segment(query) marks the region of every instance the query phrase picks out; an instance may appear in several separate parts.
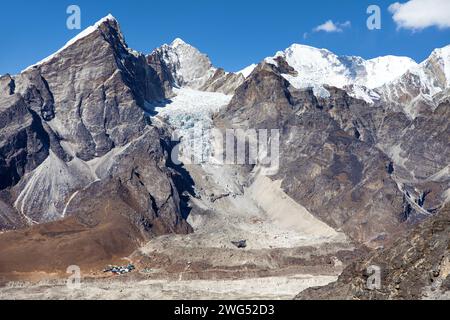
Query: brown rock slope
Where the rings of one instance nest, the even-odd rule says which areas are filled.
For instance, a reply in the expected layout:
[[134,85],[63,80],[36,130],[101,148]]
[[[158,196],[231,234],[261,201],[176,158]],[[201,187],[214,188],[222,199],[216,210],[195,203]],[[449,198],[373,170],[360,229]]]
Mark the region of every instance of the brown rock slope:
[[356,116],[355,109],[362,110],[368,106],[361,101],[353,99],[339,89],[329,88],[333,93],[330,98],[318,100],[311,90],[296,90],[280,75],[280,71],[273,65],[263,63],[257,67],[250,77],[240,86],[228,107],[214,119],[218,127],[277,129],[280,129],[280,170],[273,180],[283,180],[282,188],[291,197],[333,228],[342,230],[353,239],[376,246],[378,242],[399,228],[401,224],[400,217],[403,210],[403,196],[388,170],[390,159],[382,152],[374,147],[373,139],[370,135],[370,123],[364,126],[358,132],[356,121],[346,120]]
[[[448,204],[438,215],[429,219],[385,249],[374,252],[370,256],[347,267],[337,281],[324,287],[307,289],[298,295],[296,299],[428,299],[450,299],[450,208]],[[381,270],[381,290],[369,290],[367,286],[367,270],[369,266],[379,266]]]

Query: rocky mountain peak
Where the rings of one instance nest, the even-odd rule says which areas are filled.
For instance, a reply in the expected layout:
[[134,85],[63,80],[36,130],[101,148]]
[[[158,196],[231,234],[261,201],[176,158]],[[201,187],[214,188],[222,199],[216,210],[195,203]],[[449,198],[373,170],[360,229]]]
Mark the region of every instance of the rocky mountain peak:
[[222,69],[214,67],[208,56],[198,50],[198,49],[177,37],[171,44],[166,44],[154,50],[147,58],[149,64],[157,71],[160,78],[165,87],[184,87],[196,90],[218,92],[230,94],[243,82],[244,78],[241,74],[229,73]]
[[123,35],[122,35],[118,21],[110,14],[95,23],[95,24],[85,29],[69,41],[61,48],[56,52],[35,64],[22,71],[24,72],[36,68],[42,65],[55,59],[73,46],[78,45],[85,39],[95,34],[100,35],[103,33],[115,33],[120,41],[122,45],[126,46]]
[[156,50],[151,54],[156,54],[161,56],[167,68],[173,76],[176,86],[182,87],[183,86],[189,87],[194,89],[198,89],[205,85],[209,78],[213,76],[216,70],[213,66],[208,56],[202,53],[197,49],[178,38],[169,45],[164,45]]
[[403,74],[392,81],[375,90],[379,93],[383,100],[406,113],[411,118],[415,118],[422,113],[428,113],[436,109],[440,103],[445,101],[446,92],[450,86],[450,46],[435,49],[428,58],[421,63],[412,66]]
[[[166,161],[166,152],[163,148],[163,134],[151,124],[145,110],[147,103],[166,98],[166,92],[155,70],[148,64],[145,56],[128,48],[118,22],[113,16],[109,15],[83,31],[54,54],[13,77],[5,76],[0,78],[0,172],[0,202],[4,199],[6,210],[0,208],[0,229],[62,220],[74,214],[84,220],[96,198],[105,197],[99,204],[108,206],[94,211],[106,213],[112,207],[124,206],[125,225],[130,226],[136,231],[135,238],[148,237],[155,233],[173,232],[179,230],[183,232],[189,229],[182,219],[179,207],[179,197],[168,169],[163,165]],[[86,210],[77,205],[75,212],[71,214],[69,205],[78,202],[89,204]],[[127,195],[127,199],[123,201],[113,196],[114,192]],[[21,220],[11,222],[10,211]],[[101,193],[108,189],[108,193],[93,195],[93,187]]]
[[423,66],[429,68],[433,70],[438,80],[440,80],[441,84],[444,88],[450,86],[450,45],[445,47],[434,50],[428,59],[423,62]]

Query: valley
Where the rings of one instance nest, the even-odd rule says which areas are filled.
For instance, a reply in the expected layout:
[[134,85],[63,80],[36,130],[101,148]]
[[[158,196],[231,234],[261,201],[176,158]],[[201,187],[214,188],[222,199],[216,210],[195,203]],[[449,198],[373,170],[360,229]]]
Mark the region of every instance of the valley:
[[[81,33],[54,54],[16,75],[2,75],[0,84],[0,299],[295,299],[332,297],[355,299],[396,297],[445,298],[448,279],[448,233],[450,105],[449,90],[450,46],[435,50],[422,64],[405,57],[387,56],[369,60],[335,55],[332,51],[296,44],[234,74],[214,66],[208,56],[179,38],[145,55],[128,47],[117,20],[110,14]],[[211,129],[222,133],[228,130],[275,130],[279,133],[278,157],[277,170],[270,172],[261,162],[268,157],[268,146],[259,144],[254,163],[219,163],[211,159],[229,151],[234,156],[235,147],[227,149]],[[373,294],[365,285],[366,271],[371,262],[384,266],[389,281],[398,281]],[[79,266],[82,276],[80,290],[66,287],[68,266]],[[110,265],[131,265],[136,268],[120,276],[102,271]],[[245,157],[254,150],[243,148]],[[431,280],[422,274],[436,274]]]

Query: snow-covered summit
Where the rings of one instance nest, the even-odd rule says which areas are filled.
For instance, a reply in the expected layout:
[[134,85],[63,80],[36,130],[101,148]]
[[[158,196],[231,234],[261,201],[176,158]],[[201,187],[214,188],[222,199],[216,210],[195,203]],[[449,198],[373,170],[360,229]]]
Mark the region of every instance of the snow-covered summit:
[[360,96],[356,93],[362,93],[368,91],[365,89],[374,89],[399,77],[411,68],[418,66],[415,61],[406,57],[386,56],[368,60],[355,56],[339,56],[326,49],[320,49],[305,45],[298,44],[294,44],[284,51],[277,52],[274,57],[265,58],[266,62],[276,64],[276,58],[281,57],[285,59],[287,63],[297,71],[298,76],[285,75],[292,85],[298,88],[310,87],[315,88],[317,92],[323,92],[322,85],[328,85],[340,88],[360,86],[361,88],[350,93],[369,102],[374,98],[367,95]]
[[187,87],[195,89],[198,89],[205,85],[208,80],[213,76],[217,69],[214,68],[208,56],[202,53],[197,49],[179,38],[177,38],[170,44],[166,44],[155,50],[163,57],[165,63],[169,69],[179,87]]
[[171,44],[170,46],[174,48],[180,46],[190,45],[185,42],[185,41],[180,38],[176,38]]
[[362,78],[360,83],[368,88],[372,89],[380,87],[386,83],[390,82],[394,80],[402,75],[410,69],[416,67],[418,64],[412,59],[408,57],[402,57],[389,55],[368,60],[363,62],[366,72],[366,76]]
[[435,108],[440,103],[440,99],[435,99],[436,96],[444,92],[450,88],[450,45],[446,47],[435,49],[428,58],[421,63],[416,65],[409,69],[403,75],[379,88],[377,90],[383,97],[384,100],[397,104],[401,104],[406,112],[411,118],[415,118],[421,111],[424,104]]
[[186,88],[209,92],[220,92],[226,94],[231,94],[244,81],[244,77],[239,74],[225,71],[224,69],[215,67],[207,55],[201,52],[197,48],[177,37],[172,43],[163,45],[155,49],[147,58],[158,69],[165,81],[169,81],[171,86],[177,88]]
[[436,67],[440,69],[438,72],[442,72],[445,77],[446,85],[444,86],[449,87],[450,87],[450,45],[447,46],[442,48],[436,49],[432,52],[431,56],[421,64],[425,66],[429,63],[435,63]]

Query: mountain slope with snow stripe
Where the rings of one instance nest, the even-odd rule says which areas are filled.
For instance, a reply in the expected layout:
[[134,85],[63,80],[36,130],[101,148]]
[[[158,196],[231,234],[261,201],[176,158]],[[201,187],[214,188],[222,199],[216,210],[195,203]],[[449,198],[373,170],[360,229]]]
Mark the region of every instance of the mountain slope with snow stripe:
[[98,21],[93,25],[88,27],[81,32],[73,38],[67,42],[64,46],[54,53],[38,62],[37,63],[30,66],[23,70],[22,72],[28,71],[28,70],[47,62],[51,60],[66,49],[77,42],[78,41],[88,36],[97,30],[101,24],[102,24],[109,21],[113,21],[117,22],[116,18],[110,14],[108,14],[108,15]]

